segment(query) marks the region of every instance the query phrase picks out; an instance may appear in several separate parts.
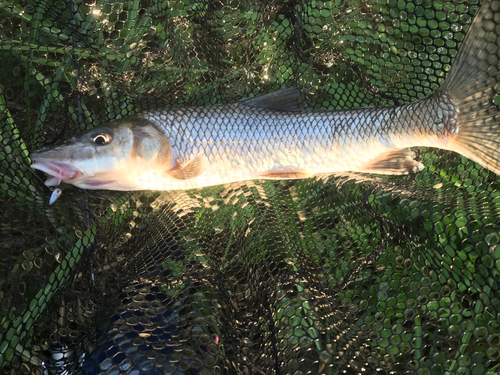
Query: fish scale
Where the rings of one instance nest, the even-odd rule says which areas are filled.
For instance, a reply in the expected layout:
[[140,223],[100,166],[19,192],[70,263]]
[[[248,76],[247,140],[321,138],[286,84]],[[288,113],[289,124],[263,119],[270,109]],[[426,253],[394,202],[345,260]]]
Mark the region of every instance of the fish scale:
[[[222,106],[214,108],[191,108],[189,112],[184,107],[178,115],[175,108],[143,115],[159,129],[170,136],[173,156],[183,163],[193,159],[200,152],[207,158],[206,177],[190,181],[173,181],[177,189],[207,186],[213,182],[222,183],[259,178],[268,172],[295,171],[312,174],[347,171],[363,171],[363,166],[377,155],[394,149],[419,145],[434,146],[443,142],[441,125],[445,112],[438,106],[430,107],[429,103],[418,103],[395,108],[363,109],[340,112],[314,111],[286,112],[252,108],[236,105]],[[431,125],[413,116],[415,108],[423,105],[427,108],[426,116],[435,120]],[[175,122],[182,116],[182,131],[178,131]],[[217,111],[224,114],[217,117]],[[211,121],[202,121],[208,117]],[[171,122],[163,119],[170,118]]]
[[239,103],[209,107],[171,107],[120,120],[71,139],[58,146],[32,154],[33,168],[41,170],[49,175],[47,186],[55,186],[63,182],[87,189],[134,190],[150,189],[157,190],[188,189],[262,178],[279,179],[305,178],[317,174],[345,172],[349,171],[388,174],[416,173],[423,168],[408,148],[416,146],[436,147],[458,152],[495,172],[500,173],[500,120],[494,87],[499,80],[499,45],[500,1],[489,1],[481,7],[465,38],[446,79],[438,90],[426,98],[413,103],[396,106],[359,108],[337,112],[301,109],[299,89],[287,89]]

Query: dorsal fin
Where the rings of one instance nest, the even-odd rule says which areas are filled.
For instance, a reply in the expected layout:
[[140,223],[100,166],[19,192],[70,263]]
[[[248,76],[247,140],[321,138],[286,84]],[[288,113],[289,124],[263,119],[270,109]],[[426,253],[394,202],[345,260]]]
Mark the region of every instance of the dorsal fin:
[[257,108],[280,111],[296,111],[300,110],[303,104],[303,99],[300,90],[297,88],[292,87],[251,99],[244,101],[238,104],[246,107]]

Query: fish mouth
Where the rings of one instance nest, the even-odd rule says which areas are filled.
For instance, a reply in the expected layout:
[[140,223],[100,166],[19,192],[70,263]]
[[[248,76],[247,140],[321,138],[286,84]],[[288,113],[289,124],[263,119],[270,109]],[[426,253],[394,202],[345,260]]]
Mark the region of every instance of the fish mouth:
[[72,180],[84,175],[81,171],[69,164],[60,162],[48,161],[35,161],[31,166],[31,168],[41,171],[48,175],[48,177],[45,183],[46,186],[58,186],[64,181]]

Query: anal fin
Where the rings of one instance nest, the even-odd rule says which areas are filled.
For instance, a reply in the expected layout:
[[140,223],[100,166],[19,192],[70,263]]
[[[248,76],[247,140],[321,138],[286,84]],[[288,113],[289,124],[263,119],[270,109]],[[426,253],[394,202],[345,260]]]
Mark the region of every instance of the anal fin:
[[186,164],[182,166],[177,166],[167,171],[170,176],[176,179],[182,180],[191,179],[200,176],[203,172],[203,155],[199,153],[196,157],[191,160]]
[[399,175],[415,173],[420,171],[424,168],[423,164],[415,160],[414,159],[414,153],[407,148],[403,149],[397,149],[387,152],[381,154],[374,159],[365,164],[359,171],[361,172],[382,174]]

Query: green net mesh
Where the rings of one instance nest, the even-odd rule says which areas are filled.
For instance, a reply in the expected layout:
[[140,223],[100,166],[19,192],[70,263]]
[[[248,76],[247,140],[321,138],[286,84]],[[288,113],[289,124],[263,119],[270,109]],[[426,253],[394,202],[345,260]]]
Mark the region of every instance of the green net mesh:
[[414,149],[426,169],[411,176],[331,175],[293,181],[254,181],[186,191],[130,193],[68,189],[54,205],[48,204],[50,194],[41,174],[30,169],[29,152],[65,137],[135,113],[169,105],[205,106],[232,102],[294,86],[303,88],[307,107],[331,110],[412,102],[438,90],[482,1],[398,0],[274,1],[48,0],[3,0],[0,6],[0,366],[5,374],[374,374],[493,374],[500,370],[500,179],[493,173],[455,153],[429,148]]

